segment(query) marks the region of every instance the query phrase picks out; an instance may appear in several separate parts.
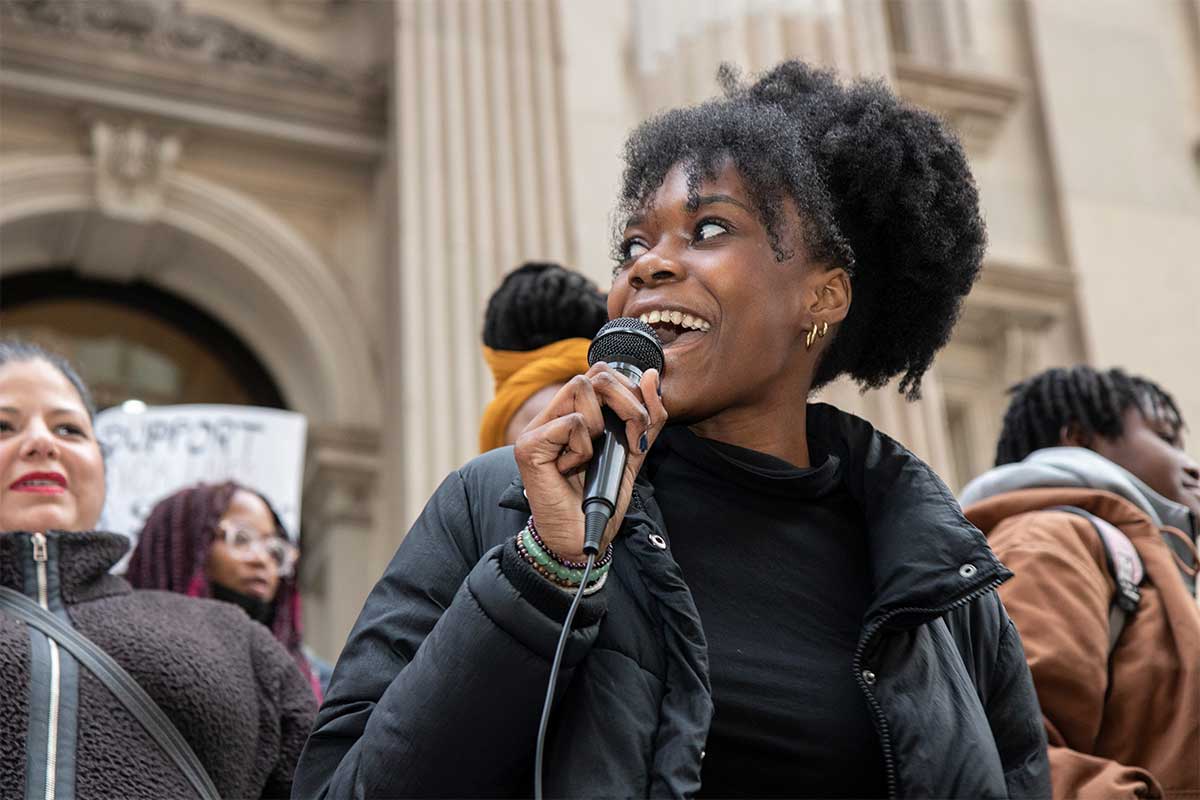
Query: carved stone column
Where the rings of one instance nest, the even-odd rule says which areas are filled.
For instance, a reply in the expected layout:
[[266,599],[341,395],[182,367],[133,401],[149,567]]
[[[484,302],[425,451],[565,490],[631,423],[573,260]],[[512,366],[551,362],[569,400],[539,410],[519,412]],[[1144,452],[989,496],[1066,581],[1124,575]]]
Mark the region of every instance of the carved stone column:
[[480,326],[486,301],[503,274],[527,258],[569,261],[570,205],[562,153],[564,137],[557,59],[559,47],[553,0],[457,0],[400,0],[396,4],[395,62],[392,85],[393,124],[391,147],[396,267],[389,271],[389,340],[397,345],[387,350],[388,407],[395,415],[395,424],[387,427],[389,534],[394,548],[443,476],[476,453],[478,418],[493,389],[480,350]]
[[308,646],[325,658],[335,660],[366,597],[389,557],[376,553],[378,537],[371,536],[378,517],[380,456],[379,433],[363,428],[318,426],[310,429],[303,495],[301,581]]

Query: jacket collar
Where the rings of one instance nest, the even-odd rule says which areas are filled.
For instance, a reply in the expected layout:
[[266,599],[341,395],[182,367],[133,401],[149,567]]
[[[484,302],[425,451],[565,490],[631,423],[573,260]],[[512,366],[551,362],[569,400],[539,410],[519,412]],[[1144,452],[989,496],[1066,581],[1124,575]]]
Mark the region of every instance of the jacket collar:
[[1035,451],[1020,462],[1000,466],[990,470],[969,483],[962,491],[961,499],[964,507],[972,506],[997,495],[1028,489],[1047,488],[1073,488],[1099,490],[1117,495],[1137,507],[1159,528],[1171,526],[1195,538],[1196,532],[1195,520],[1189,509],[1160,495],[1131,473],[1110,460],[1089,449],[1076,447],[1051,447]]
[[[903,612],[917,620],[942,612],[955,604],[1011,577],[989,548],[982,533],[964,517],[957,502],[937,475],[911,452],[858,417],[821,403],[807,406],[807,430],[829,453],[841,458],[844,482],[864,513],[874,594],[866,620]],[[653,487],[644,474],[638,476],[635,495],[622,528],[623,535],[642,525],[653,525],[664,538],[668,536],[654,496]],[[519,477],[501,494],[500,506],[528,513],[529,508]]]
[[[64,604],[74,604],[132,591],[125,579],[108,573],[130,547],[129,538],[117,534],[101,532],[72,532],[50,531],[46,533],[47,543],[47,569],[57,575],[57,582]],[[26,565],[33,560],[33,533],[24,531],[0,533],[0,584],[18,591],[26,591]]]

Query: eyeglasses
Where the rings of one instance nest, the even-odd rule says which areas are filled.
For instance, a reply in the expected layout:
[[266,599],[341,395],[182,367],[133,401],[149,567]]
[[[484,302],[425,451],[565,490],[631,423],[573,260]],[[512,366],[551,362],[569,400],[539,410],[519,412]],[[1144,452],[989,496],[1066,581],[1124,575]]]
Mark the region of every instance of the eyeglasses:
[[227,546],[243,559],[254,550],[258,550],[267,556],[275,565],[280,577],[290,577],[298,555],[298,549],[287,541],[275,535],[264,537],[255,529],[244,527],[228,521],[222,521],[217,526]]

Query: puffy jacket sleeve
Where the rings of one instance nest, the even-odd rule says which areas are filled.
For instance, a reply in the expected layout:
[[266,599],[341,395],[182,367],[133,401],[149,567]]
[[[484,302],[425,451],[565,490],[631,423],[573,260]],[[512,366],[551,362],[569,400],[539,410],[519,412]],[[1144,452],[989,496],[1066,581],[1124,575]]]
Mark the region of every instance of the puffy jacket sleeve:
[[[516,532],[511,515],[498,515],[474,506],[461,471],[450,475],[436,491],[368,598],[336,666],[330,687],[298,767],[292,796],[308,798],[475,796],[500,796],[522,790],[529,783],[539,718],[565,604],[554,605],[555,588],[532,573],[522,573],[512,545],[496,544],[480,554],[485,542],[508,542]],[[599,593],[576,618],[564,658],[563,684],[594,641],[603,611]],[[502,531],[478,530],[500,519],[507,528]]]
[[998,589],[1004,604],[1019,629],[1043,715],[1055,797],[1160,798],[1163,790],[1148,771],[1092,755],[1102,722],[1108,678],[1108,614],[1114,586],[1101,565],[1105,556],[1095,534],[1080,535],[1072,527],[1089,523],[1063,513],[1037,512],[1015,516],[998,525],[988,539],[996,554],[1016,576]]
[[1001,630],[987,695],[986,712],[1001,758],[1009,798],[1050,798],[1051,784],[1046,754],[1046,736],[1039,722],[1039,708],[1036,694],[1016,627],[1000,606]]

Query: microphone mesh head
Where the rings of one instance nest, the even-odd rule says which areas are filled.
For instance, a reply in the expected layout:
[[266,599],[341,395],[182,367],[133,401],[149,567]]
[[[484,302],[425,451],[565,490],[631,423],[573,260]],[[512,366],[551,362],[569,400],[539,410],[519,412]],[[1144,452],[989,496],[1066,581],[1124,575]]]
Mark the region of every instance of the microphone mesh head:
[[606,323],[595,336],[588,350],[588,362],[590,366],[598,362],[622,362],[636,367],[643,372],[651,368],[657,369],[661,376],[664,365],[662,345],[652,327],[636,318],[618,318]]

